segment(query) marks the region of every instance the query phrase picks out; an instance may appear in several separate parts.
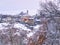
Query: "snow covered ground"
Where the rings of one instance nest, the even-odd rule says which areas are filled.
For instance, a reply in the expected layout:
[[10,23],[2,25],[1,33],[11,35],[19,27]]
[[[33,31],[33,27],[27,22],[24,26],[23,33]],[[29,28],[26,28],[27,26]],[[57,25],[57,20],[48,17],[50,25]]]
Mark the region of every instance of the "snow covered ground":
[[14,26],[16,28],[22,29],[23,30],[30,31],[32,30],[28,28],[24,25],[19,23],[15,23]]
[[6,27],[4,26],[6,26],[10,23],[0,23],[0,31],[2,29],[6,29]]
[[[33,30],[32,30],[24,25],[24,24],[21,24],[21,23],[13,23],[13,25],[8,23],[0,23],[0,38],[3,43],[7,43],[7,45],[12,42],[10,41],[10,38],[13,39],[14,44],[23,45],[25,44],[27,45],[28,42],[31,37],[33,41],[37,41],[37,39],[40,34],[40,32],[43,32],[43,30],[40,30],[40,28],[43,28],[43,24],[37,24],[38,25],[32,26],[33,27]],[[45,44],[42,45],[49,45],[50,42],[50,45],[52,45],[53,42],[53,45],[59,45],[60,42],[60,36],[59,36],[60,32],[56,30],[54,22],[50,22],[50,23],[49,22],[47,26],[48,26],[48,30],[46,30],[47,34],[46,34],[47,39],[45,40],[45,42],[44,42]],[[57,43],[55,44],[55,42]],[[20,43],[22,43],[20,44]],[[3,45],[1,44],[1,45]],[[10,25],[10,26],[9,26]],[[9,27],[10,27],[10,28]]]

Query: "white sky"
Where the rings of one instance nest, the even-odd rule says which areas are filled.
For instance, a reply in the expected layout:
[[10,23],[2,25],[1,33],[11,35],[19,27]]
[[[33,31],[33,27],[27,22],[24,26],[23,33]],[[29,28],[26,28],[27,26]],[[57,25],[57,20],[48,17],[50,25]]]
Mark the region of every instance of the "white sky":
[[0,0],[0,13],[5,14],[18,14],[20,11],[24,11],[29,10],[29,14],[35,14],[36,13],[38,8],[39,8],[39,0]]

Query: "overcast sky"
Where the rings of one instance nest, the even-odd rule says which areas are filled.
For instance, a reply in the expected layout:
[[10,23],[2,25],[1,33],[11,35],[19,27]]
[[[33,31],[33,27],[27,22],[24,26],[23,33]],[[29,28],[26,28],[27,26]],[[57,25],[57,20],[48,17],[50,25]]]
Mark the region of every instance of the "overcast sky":
[[7,14],[17,14],[21,11],[24,11],[29,10],[30,15],[31,14],[35,14],[37,10],[39,7],[39,1],[41,0],[0,0],[0,13]]

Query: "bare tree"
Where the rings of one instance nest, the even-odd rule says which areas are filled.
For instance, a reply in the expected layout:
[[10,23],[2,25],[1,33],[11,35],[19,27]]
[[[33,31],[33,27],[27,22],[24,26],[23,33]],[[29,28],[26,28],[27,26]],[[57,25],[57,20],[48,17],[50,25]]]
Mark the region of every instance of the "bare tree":
[[60,13],[59,6],[58,6],[60,4],[59,2],[58,5],[57,4],[51,1],[47,2],[46,0],[46,3],[40,3],[41,9],[42,10],[39,10],[40,15],[44,17],[49,17],[47,16],[51,17],[56,16],[60,16]]
[[[48,40],[48,37],[51,38],[49,40],[51,40],[52,41],[52,44],[51,44],[51,42],[49,41],[51,45],[55,43],[53,43],[54,42],[53,39],[56,41],[56,39],[58,39],[56,36],[53,35],[57,35],[57,36],[60,36],[58,35],[59,33],[58,33],[58,30],[56,28],[57,23],[59,25],[60,23],[57,22],[60,21],[59,18],[60,18],[60,8],[59,5],[60,5],[60,0],[57,0],[59,2],[56,4],[56,2],[54,2],[55,0],[52,2],[52,1],[46,2],[46,3],[40,3],[41,8],[39,9],[39,13],[38,13],[42,18],[45,18],[48,19],[49,18],[49,20],[47,21],[48,22],[47,27],[48,29],[47,29],[47,33],[48,35],[47,35],[47,40]],[[57,19],[58,21],[55,20]],[[51,37],[49,37],[50,35]],[[56,38],[55,40],[54,38]],[[57,45],[59,45],[59,43]],[[48,41],[45,41],[48,42]],[[51,25],[53,25],[51,26]],[[53,27],[51,28],[51,27]],[[53,37],[53,39],[52,38]],[[58,18],[58,19],[57,18]],[[48,22],[49,21],[49,22]],[[59,27],[59,26],[58,26]],[[58,34],[57,34],[58,33]],[[58,41],[59,41],[59,40]],[[49,44],[49,43],[48,44]]]

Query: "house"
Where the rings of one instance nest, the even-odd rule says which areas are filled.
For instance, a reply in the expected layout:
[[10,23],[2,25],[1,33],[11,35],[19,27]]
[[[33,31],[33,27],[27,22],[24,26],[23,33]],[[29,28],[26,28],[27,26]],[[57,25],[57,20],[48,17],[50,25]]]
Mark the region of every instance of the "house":
[[34,18],[28,14],[28,10],[25,14],[24,12],[24,15],[21,15],[21,19],[20,17],[21,22],[25,24],[30,24],[28,25],[32,24],[33,26],[34,22]]

